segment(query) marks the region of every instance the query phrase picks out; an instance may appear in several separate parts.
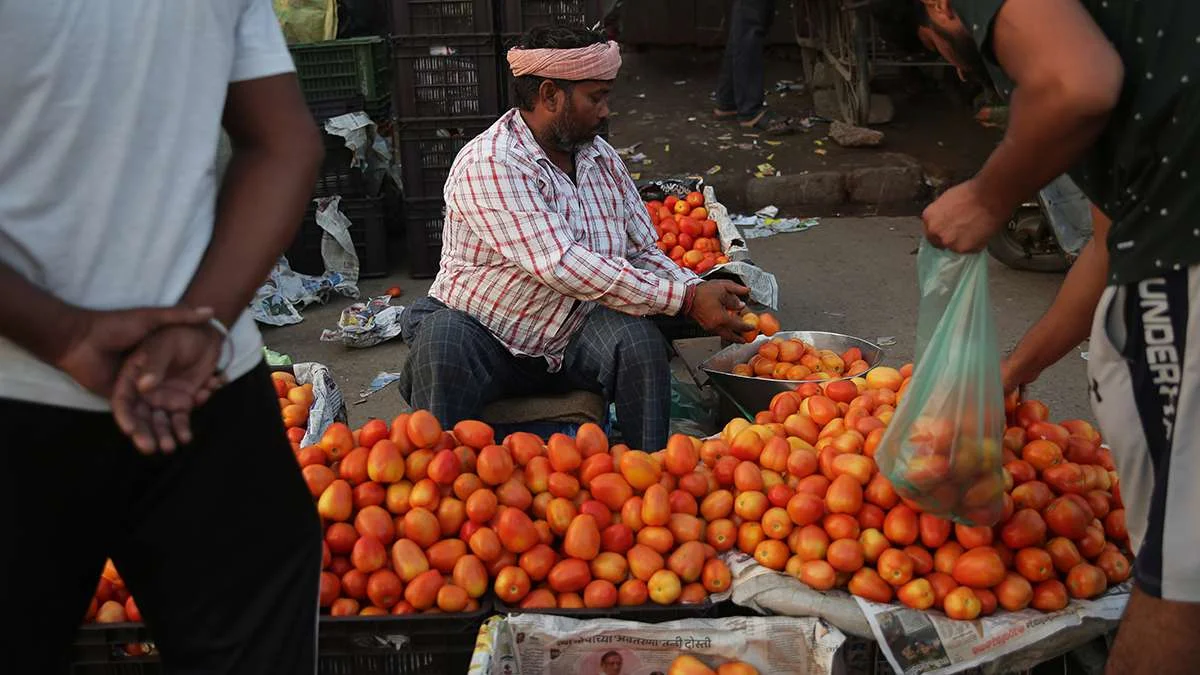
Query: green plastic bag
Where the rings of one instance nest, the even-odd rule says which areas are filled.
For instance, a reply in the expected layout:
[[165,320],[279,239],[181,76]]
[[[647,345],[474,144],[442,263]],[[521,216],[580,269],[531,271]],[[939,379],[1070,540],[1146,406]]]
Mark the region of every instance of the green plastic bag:
[[1005,416],[997,339],[990,306],[987,279],[987,260],[984,254],[961,255],[940,250],[922,241],[918,257],[918,274],[921,297],[918,322],[917,359],[911,382],[875,455],[881,472],[890,479],[898,494],[931,514],[968,525],[992,525],[1002,517],[1004,488],[1002,443],[1005,426]]

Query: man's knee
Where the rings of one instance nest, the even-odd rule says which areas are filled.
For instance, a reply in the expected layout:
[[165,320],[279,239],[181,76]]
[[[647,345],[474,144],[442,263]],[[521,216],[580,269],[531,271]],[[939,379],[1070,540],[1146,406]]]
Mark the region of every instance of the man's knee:
[[665,366],[668,362],[666,341],[661,332],[649,318],[626,316],[615,328],[616,346],[621,362],[642,366],[659,365]]
[[411,348],[414,353],[419,352],[428,357],[437,358],[438,356],[452,354],[467,349],[485,332],[477,321],[468,314],[462,311],[446,308],[431,313],[423,319],[417,328]]

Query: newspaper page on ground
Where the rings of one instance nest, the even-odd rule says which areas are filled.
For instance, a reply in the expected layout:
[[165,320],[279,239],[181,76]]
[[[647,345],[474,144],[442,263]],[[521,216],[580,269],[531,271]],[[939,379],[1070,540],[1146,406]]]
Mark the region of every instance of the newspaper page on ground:
[[785,616],[819,617],[845,633],[877,641],[897,672],[907,675],[940,675],[982,666],[985,672],[997,673],[1021,670],[1066,653],[1115,628],[1128,600],[1129,583],[1119,585],[1094,601],[1073,601],[1065,610],[1047,615],[1034,610],[999,614],[972,622],[950,620],[939,612],[922,612],[897,605],[871,603],[841,591],[817,592],[793,577],[763,567],[751,557],[736,551],[722,555],[733,575],[731,599],[734,603],[762,612]]
[[784,617],[733,617],[721,619],[692,619],[652,624],[609,619],[576,619],[559,616],[529,613],[494,619],[484,626],[469,673],[481,675],[608,675],[615,668],[622,675],[664,675],[677,655],[692,654],[715,665],[730,660],[746,661],[763,673],[805,673],[811,675],[830,675],[836,653],[846,638],[841,632],[818,619],[799,619]]
[[918,611],[898,605],[882,604],[855,598],[870,623],[876,640],[896,672],[906,675],[937,675],[960,672],[973,667],[988,666],[992,673],[1001,662],[1005,671],[1022,670],[1064,653],[1116,627],[1128,601],[1130,585],[1127,581],[1094,600],[1075,600],[1064,610],[1048,614],[1029,609],[1018,612],[1003,612],[975,621],[954,621],[939,613]]

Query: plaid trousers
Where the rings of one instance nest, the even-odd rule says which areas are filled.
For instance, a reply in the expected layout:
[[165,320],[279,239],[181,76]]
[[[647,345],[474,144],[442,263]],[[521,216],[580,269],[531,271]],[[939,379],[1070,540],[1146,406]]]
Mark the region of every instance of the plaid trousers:
[[585,390],[597,392],[616,404],[618,429],[629,446],[653,452],[665,447],[669,429],[671,386],[668,346],[659,329],[648,319],[622,314],[601,306],[594,308],[566,349],[562,370],[551,374],[544,358],[515,356],[475,318],[429,297],[419,299],[403,313],[402,336],[411,349],[399,379],[400,392],[413,407],[430,410],[446,429],[464,419],[478,419],[487,403],[507,397]]

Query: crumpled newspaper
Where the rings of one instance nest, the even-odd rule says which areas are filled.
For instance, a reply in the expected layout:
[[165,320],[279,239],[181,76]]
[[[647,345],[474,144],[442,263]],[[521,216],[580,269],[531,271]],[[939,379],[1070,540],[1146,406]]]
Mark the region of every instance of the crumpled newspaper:
[[391,297],[386,295],[372,298],[367,303],[355,303],[343,310],[336,329],[325,329],[319,339],[326,342],[340,342],[349,347],[360,348],[371,347],[400,335],[401,329],[400,320],[405,308],[399,305],[390,305]]
[[[321,254],[326,271],[338,273],[349,283],[357,285],[360,267],[357,253],[349,231],[352,222],[340,210],[340,196],[317,199],[315,218],[317,224],[323,231],[321,245]],[[356,292],[353,297],[359,297]]]
[[304,320],[299,311],[309,304],[325,302],[331,294],[336,292],[351,298],[356,298],[360,295],[356,284],[346,279],[338,272],[328,271],[320,277],[302,274],[292,270],[286,258],[281,256],[264,283],[257,291],[250,305],[251,314],[255,321],[268,325],[281,326],[295,324]]
[[328,427],[335,422],[347,422],[347,412],[343,396],[335,381],[329,368],[319,363],[302,363],[293,365],[293,372],[299,384],[313,384],[313,403],[310,408],[306,432],[300,443],[301,447],[316,445]]
[[377,132],[377,124],[364,112],[353,112],[326,120],[324,124],[325,133],[343,138],[345,147],[352,151],[351,168],[358,168],[363,171],[369,193],[376,194],[380,188],[384,175],[389,176],[397,186],[402,186],[401,166],[394,159],[394,153],[390,140]]
[[368,397],[400,379],[402,373],[396,372],[381,371],[376,375],[366,387],[359,392],[359,402],[363,401]]
[[740,229],[746,239],[764,238],[783,233],[802,232],[819,224],[819,218],[777,218],[778,208],[774,206],[766,206],[752,215],[730,215],[731,222]]

